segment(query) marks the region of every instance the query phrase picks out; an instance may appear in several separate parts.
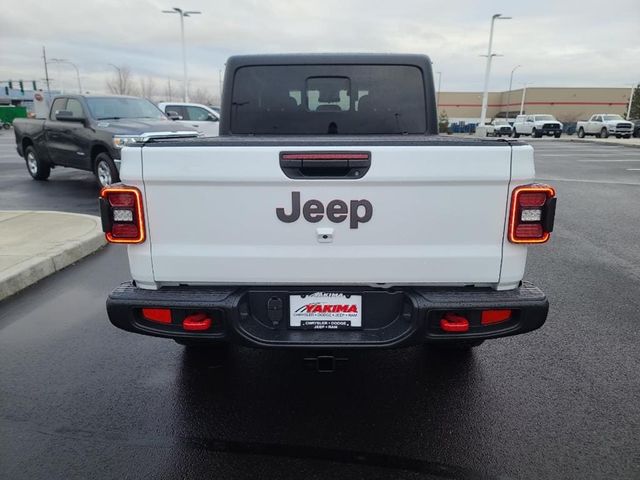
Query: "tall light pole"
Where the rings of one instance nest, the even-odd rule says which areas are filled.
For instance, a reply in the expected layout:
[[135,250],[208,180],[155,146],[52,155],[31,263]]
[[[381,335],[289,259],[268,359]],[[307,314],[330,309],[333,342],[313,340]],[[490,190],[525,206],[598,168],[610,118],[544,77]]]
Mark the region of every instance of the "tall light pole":
[[184,17],[188,17],[197,14],[201,14],[201,11],[186,11],[180,8],[172,7],[172,10],[162,10],[163,13],[175,14],[179,14],[180,18],[181,34],[182,51],[183,65],[183,101],[187,103],[188,95],[188,80],[187,73],[186,50],[185,44],[184,25]]
[[82,95],[82,89],[80,77],[79,70],[78,66],[74,63],[66,59],[53,58],[49,60],[52,63],[61,63],[68,64],[74,67],[76,71],[77,80],[78,86],[78,93]]
[[627,120],[629,120],[630,116],[631,109],[634,96],[634,91],[636,95],[637,93],[637,85],[634,84],[631,88],[629,102],[626,117]]
[[514,73],[518,68],[522,67],[522,65],[516,65],[512,70],[510,76],[509,88],[508,92],[507,105],[507,112],[506,117],[507,123],[509,118],[510,101],[510,97],[512,86],[513,77]]
[[489,41],[485,74],[482,106],[481,113],[480,125],[484,125],[486,120],[486,116],[488,100],[488,87],[490,75],[491,63],[492,57],[494,56],[492,53],[492,43],[493,37],[494,23],[496,19],[505,20],[511,19],[513,17],[502,16],[502,14],[494,14],[492,17],[491,24]]
[[440,97],[441,83],[442,73],[443,72],[439,71],[435,73],[438,75],[438,85],[436,103],[436,107],[439,108],[440,103],[439,99]]
[[222,80],[223,76],[222,73],[222,69],[219,69],[219,96],[220,100],[219,101],[221,106],[222,100]]
[[524,110],[524,105],[525,101],[527,84],[525,83],[523,87],[522,99],[521,100],[520,113],[518,114],[522,115]]
[[46,56],[46,51],[44,45],[42,48],[44,64],[45,73],[45,77],[47,88],[47,94],[50,95],[50,84],[48,72],[48,64]]

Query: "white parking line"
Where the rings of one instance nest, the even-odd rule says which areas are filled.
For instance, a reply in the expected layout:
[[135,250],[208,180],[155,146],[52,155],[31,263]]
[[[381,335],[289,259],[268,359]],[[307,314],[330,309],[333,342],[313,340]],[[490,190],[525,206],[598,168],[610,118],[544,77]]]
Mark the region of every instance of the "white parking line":
[[625,169],[628,171],[640,171],[640,168],[627,168],[629,169]]
[[579,183],[602,184],[626,185],[629,186],[640,186],[640,183],[632,182],[623,182],[607,180],[596,180],[582,179],[560,178],[555,177],[553,178],[537,178],[537,180],[542,181],[549,182],[547,181],[556,182],[574,182]]
[[640,162],[640,157],[635,159],[594,159],[580,160],[576,160],[576,162],[583,163],[609,163],[630,162]]

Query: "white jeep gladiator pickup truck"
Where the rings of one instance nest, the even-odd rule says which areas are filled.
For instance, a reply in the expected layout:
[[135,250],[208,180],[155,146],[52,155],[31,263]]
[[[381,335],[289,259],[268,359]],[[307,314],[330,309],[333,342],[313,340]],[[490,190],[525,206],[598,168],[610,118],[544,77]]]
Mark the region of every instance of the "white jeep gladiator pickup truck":
[[312,348],[323,352],[344,348],[387,348],[421,344],[467,349],[489,339],[524,333],[539,328],[547,317],[548,301],[543,291],[523,280],[528,244],[546,243],[552,231],[556,201],[554,188],[534,183],[533,147],[513,140],[439,137],[430,58],[420,55],[300,54],[234,56],[227,60],[219,138],[184,140],[153,140],[128,146],[122,152],[121,184],[102,189],[100,203],[104,229],[110,242],[127,244],[132,281],[115,288],[106,301],[111,323],[130,332],[169,338],[188,346],[221,347],[229,343],[266,348]]
[[607,138],[611,135],[614,135],[618,138],[630,138],[633,132],[634,126],[632,122],[624,120],[620,115],[614,114],[595,114],[587,121],[581,121],[577,122],[577,133],[579,138],[583,138],[587,135],[594,135],[599,138]]

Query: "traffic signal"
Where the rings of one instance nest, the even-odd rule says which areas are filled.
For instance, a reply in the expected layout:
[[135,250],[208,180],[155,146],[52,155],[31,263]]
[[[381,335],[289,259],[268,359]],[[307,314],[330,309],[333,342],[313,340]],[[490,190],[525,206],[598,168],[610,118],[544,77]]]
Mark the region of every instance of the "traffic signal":
[[13,89],[13,84],[11,80],[9,80],[8,85],[9,85],[9,89]]
[[9,96],[9,87],[7,86],[3,87],[5,88],[5,95]]
[[24,94],[24,85],[22,80],[20,80],[19,83],[20,90],[21,94]]
[[36,82],[37,81],[32,81],[32,83],[33,91],[37,91]]

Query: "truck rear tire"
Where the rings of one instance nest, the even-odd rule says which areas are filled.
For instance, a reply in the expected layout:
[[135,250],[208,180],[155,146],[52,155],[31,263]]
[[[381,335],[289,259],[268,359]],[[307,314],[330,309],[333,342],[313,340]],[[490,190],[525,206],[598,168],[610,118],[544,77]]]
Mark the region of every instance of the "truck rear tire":
[[102,188],[120,181],[119,174],[114,162],[108,154],[103,152],[97,155],[95,162],[95,175],[98,182]]
[[33,146],[28,146],[25,150],[25,159],[28,171],[31,176],[34,180],[42,181],[47,179],[50,175],[51,168],[49,164],[39,159]]
[[577,133],[578,138],[584,138],[585,136],[585,132],[583,128],[581,127],[580,127]]
[[597,136],[600,138],[605,138],[605,139],[609,137],[609,135],[608,131],[604,126],[601,130],[599,135]]
[[561,132],[558,132],[554,134],[555,139],[556,138],[560,138],[561,136]]
[[513,137],[515,138],[519,138],[520,136],[520,134],[514,129],[513,133]]

